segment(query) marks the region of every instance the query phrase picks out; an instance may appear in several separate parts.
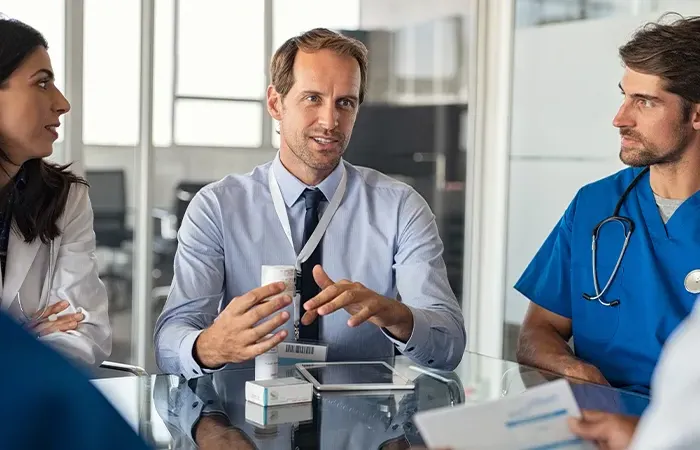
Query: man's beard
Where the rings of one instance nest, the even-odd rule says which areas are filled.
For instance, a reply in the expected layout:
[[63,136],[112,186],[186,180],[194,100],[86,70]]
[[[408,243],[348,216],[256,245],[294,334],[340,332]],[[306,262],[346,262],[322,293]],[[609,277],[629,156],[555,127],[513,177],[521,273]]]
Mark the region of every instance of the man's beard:
[[339,148],[337,152],[333,155],[334,157],[330,160],[320,157],[311,149],[310,136],[323,136],[323,132],[315,133],[303,133],[301,140],[287,141],[287,146],[298,159],[304,162],[307,166],[317,170],[331,170],[336,167],[344,153],[347,146],[347,141],[345,135],[337,132],[331,133],[328,137],[336,140]]
[[622,146],[619,155],[621,161],[625,164],[632,167],[642,167],[646,166],[672,164],[680,161],[686,151],[691,136],[684,129],[679,129],[676,135],[676,142],[670,149],[665,151],[650,142],[640,134],[633,130],[623,128],[619,130],[621,136],[632,138],[638,142],[641,146],[632,148]]

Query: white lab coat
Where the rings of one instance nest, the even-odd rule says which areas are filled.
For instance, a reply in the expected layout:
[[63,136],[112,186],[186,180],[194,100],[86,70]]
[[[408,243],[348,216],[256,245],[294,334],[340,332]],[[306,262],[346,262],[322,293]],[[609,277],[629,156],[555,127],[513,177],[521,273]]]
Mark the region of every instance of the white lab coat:
[[[53,279],[50,283],[49,305],[66,299],[71,305],[59,315],[74,313],[81,307],[85,317],[76,330],[49,334],[40,339],[72,359],[91,365],[99,365],[111,352],[111,330],[108,317],[108,306],[106,290],[98,275],[98,267],[95,254],[96,242],[93,227],[93,214],[86,185],[73,184],[69,192],[65,210],[57,222],[62,234],[53,241]],[[13,228],[9,237],[5,279],[0,278],[1,308],[22,323],[26,320],[17,302],[20,297],[25,313],[32,315],[39,309],[39,298],[42,306],[46,304],[50,253],[50,245],[43,244],[39,238],[28,244]]]
[[698,358],[698,346],[700,342],[700,303],[696,302],[693,313],[674,331],[664,348],[652,379],[652,399],[640,422],[630,449],[636,450],[687,449],[700,449],[700,358]]

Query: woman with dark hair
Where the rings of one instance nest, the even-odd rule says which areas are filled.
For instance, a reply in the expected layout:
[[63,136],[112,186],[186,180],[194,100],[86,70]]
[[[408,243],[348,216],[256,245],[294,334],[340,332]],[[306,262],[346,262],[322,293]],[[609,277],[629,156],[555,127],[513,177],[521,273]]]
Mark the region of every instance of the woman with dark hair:
[[46,40],[38,31],[19,21],[0,17],[0,308],[23,324],[40,338],[73,359],[92,365],[101,363],[111,352],[111,332],[108,319],[106,290],[98,277],[92,214],[86,181],[67,170],[68,166],[56,165],[44,159],[52,154],[53,143],[58,137],[59,118],[70,110],[69,102],[56,87]]

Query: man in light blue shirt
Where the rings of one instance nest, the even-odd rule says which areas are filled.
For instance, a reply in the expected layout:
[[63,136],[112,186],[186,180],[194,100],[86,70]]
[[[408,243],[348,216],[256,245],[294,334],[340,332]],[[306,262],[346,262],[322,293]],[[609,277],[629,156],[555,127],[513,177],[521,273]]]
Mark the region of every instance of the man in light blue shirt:
[[[362,360],[392,357],[396,348],[420,365],[451,370],[460,362],[467,341],[462,315],[449,284],[442,255],[443,247],[432,212],[422,197],[410,187],[373,170],[353,166],[342,160],[366,88],[367,50],[360,42],[324,29],[315,29],[285,42],[273,56],[267,104],[271,116],[279,122],[281,142],[277,158],[245,175],[232,175],[201,190],[191,202],[181,226],[170,295],[155,328],[156,359],[161,370],[191,378],[232,363],[251,365],[253,359],[294,334],[291,299],[282,294],[284,283],[260,286],[262,265],[294,265],[299,255],[301,266],[300,288],[303,305],[300,329],[300,339],[320,340],[328,346],[328,360]],[[316,225],[323,233],[321,243],[314,247]]]

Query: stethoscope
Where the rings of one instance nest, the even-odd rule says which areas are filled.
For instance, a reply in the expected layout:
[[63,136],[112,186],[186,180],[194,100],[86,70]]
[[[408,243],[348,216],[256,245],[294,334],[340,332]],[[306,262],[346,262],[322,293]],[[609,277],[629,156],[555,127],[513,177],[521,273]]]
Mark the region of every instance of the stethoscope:
[[[625,190],[619,199],[612,215],[599,222],[594,228],[592,234],[592,270],[595,295],[590,295],[584,292],[582,295],[584,299],[591,301],[596,300],[604,306],[613,307],[620,305],[620,300],[616,299],[609,302],[603,301],[603,296],[609,288],[617,273],[635,227],[634,221],[628,217],[620,216],[620,209],[631,191],[638,183],[649,171],[648,165],[635,177]],[[601,291],[598,282],[596,258],[597,256],[597,241],[602,227],[606,224],[613,222],[619,223],[623,228],[625,239],[621,250],[612,272],[607,282]]]
[[[595,295],[590,295],[586,293],[582,294],[583,298],[590,301],[596,300],[604,306],[611,307],[619,306],[620,302],[619,298],[606,303],[602,298],[610,286],[617,273],[635,227],[633,220],[627,217],[618,215],[622,205],[632,189],[637,185],[639,181],[645,174],[649,172],[649,167],[645,167],[632,181],[623,193],[616,205],[613,215],[600,221],[593,230],[592,237],[592,262],[593,282],[595,291]],[[625,234],[625,239],[620,253],[609,279],[601,291],[598,282],[596,259],[597,253],[597,242],[602,226],[610,222],[617,222],[622,226]],[[700,294],[700,269],[696,269],[687,274],[684,281],[684,286],[689,293],[696,294]]]
[[[29,323],[44,315],[48,308],[50,295],[54,273],[54,242],[52,239],[49,244],[49,265],[47,274],[48,280],[44,278],[44,287],[42,290],[46,294],[40,295],[39,306],[35,315],[27,314],[23,306],[20,293],[18,290],[16,297],[19,308],[27,323]],[[50,321],[54,321],[58,318],[54,313],[47,319]]]

